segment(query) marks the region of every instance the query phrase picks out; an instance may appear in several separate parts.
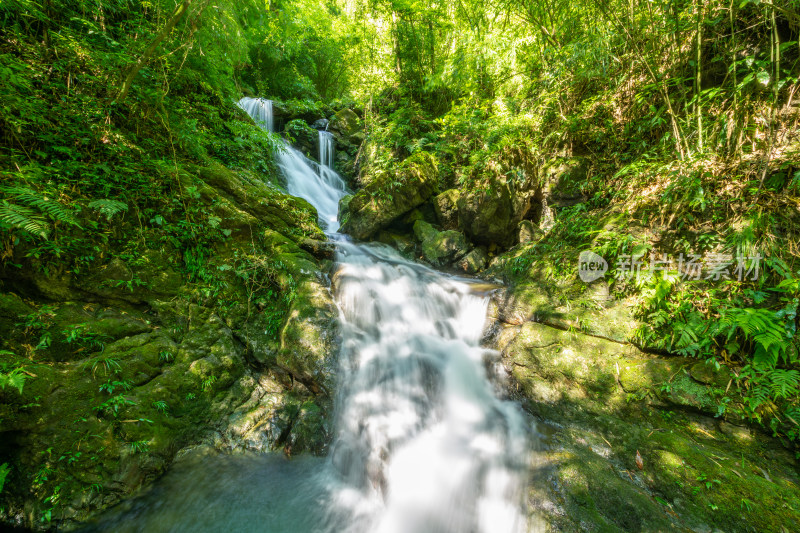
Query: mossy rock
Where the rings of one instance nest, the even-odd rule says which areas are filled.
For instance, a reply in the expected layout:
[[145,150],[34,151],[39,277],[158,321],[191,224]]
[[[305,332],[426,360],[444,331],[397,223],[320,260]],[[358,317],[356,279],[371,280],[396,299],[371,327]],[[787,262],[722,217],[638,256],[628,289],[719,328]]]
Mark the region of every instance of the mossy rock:
[[443,229],[458,229],[458,202],[461,192],[457,189],[449,189],[433,198],[433,204],[438,222]]
[[423,241],[421,247],[423,256],[428,262],[437,267],[442,267],[448,265],[464,256],[469,250],[469,246],[463,233],[453,230],[440,231],[430,238]]
[[475,274],[481,271],[486,267],[489,258],[486,249],[483,247],[477,247],[456,261],[455,265],[456,269],[467,274]]
[[342,226],[342,231],[358,239],[366,239],[385,227],[402,215],[423,203],[435,193],[437,185],[437,169],[434,157],[424,152],[418,152],[403,161],[395,172],[385,174],[369,184],[363,189],[354,195],[347,206],[346,220]]

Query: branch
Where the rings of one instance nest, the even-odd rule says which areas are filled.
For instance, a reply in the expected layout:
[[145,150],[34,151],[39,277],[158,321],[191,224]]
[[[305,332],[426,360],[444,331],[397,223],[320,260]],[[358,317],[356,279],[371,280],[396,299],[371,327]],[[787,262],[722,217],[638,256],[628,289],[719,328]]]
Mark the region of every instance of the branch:
[[188,10],[193,0],[183,0],[176,7],[171,16],[165,25],[134,64],[129,69],[126,77],[118,94],[112,103],[120,103],[125,99],[136,76],[142,67],[147,63],[162,41],[170,34],[172,30]]

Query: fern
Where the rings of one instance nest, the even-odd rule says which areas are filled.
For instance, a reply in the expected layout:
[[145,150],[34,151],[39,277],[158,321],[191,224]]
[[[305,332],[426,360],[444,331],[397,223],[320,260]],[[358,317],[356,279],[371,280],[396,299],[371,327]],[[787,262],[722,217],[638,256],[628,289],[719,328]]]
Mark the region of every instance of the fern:
[[12,204],[4,200],[0,200],[0,227],[4,226],[21,230],[31,234],[37,236],[47,239],[49,232],[49,225],[32,209],[28,207]]
[[50,217],[53,221],[79,226],[72,210],[57,201],[48,199],[35,191],[25,187],[13,186],[1,187],[0,192],[4,193],[18,202],[28,206],[36,208]]
[[0,390],[4,390],[7,386],[16,388],[20,394],[22,393],[26,377],[22,369],[18,368],[6,373],[0,372]]
[[745,309],[732,309],[728,311],[727,316],[723,319],[723,323],[732,327],[729,331],[728,338],[730,339],[737,326],[746,336],[756,344],[753,360],[755,364],[767,368],[774,368],[780,357],[785,351],[789,343],[783,322],[776,312],[764,309],[743,308]]
[[7,463],[2,463],[4,464],[0,464],[0,492],[1,494],[7,477],[11,469]]
[[797,395],[800,390],[797,389],[800,382],[800,372],[794,369],[790,370],[775,369],[769,374],[771,381],[770,387],[773,398],[786,398]]
[[96,210],[106,217],[107,221],[109,221],[117,214],[128,210],[128,206],[124,202],[108,199],[101,199],[93,201],[88,204],[88,207]]

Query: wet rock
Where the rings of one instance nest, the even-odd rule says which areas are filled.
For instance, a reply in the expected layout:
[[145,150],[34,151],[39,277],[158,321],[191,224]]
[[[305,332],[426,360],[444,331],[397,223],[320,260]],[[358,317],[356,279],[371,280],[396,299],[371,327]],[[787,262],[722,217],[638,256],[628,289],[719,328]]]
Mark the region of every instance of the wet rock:
[[387,231],[380,231],[377,236],[377,240],[398,250],[401,254],[406,255],[412,254],[415,246],[413,241],[408,236]]
[[318,119],[312,123],[311,127],[315,129],[322,130],[326,130],[330,122],[326,119]]

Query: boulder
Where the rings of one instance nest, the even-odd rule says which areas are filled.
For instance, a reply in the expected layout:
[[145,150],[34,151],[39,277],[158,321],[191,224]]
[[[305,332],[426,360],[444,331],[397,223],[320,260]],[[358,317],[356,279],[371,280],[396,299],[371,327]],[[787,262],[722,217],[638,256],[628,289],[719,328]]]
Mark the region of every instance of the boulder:
[[538,241],[543,236],[543,232],[536,224],[529,220],[524,220],[519,223],[518,230],[518,241],[521,245]]
[[422,243],[426,241],[435,237],[438,232],[431,224],[423,220],[417,220],[414,224],[413,231],[414,229],[414,234],[418,242]]
[[542,179],[544,184],[542,194],[545,204],[554,207],[565,207],[587,201],[581,190],[588,178],[588,164],[585,158],[579,157],[566,158],[560,157],[547,162],[541,170]]
[[414,225],[414,233],[417,241],[421,243],[422,254],[425,260],[437,267],[445,266],[462,257],[469,251],[469,245],[463,233],[453,230],[449,230],[440,232],[429,223],[422,220],[417,220]]
[[438,223],[445,229],[458,229],[458,209],[457,202],[460,195],[460,191],[456,189],[450,189],[438,195],[433,200],[433,205]]
[[477,247],[458,260],[455,265],[457,269],[467,274],[475,274],[485,269],[489,259],[487,251],[484,247]]
[[442,232],[438,232],[433,236],[422,243],[422,252],[425,259],[433,265],[437,267],[445,266],[462,257],[469,251],[469,246],[463,233],[453,230],[447,230]]
[[483,244],[488,246],[495,245],[506,248],[516,244],[517,232],[517,227],[519,223],[529,211],[533,194],[528,190],[520,190],[506,180],[498,178],[490,178],[488,186],[460,194],[457,201],[459,226],[473,242]]
[[361,122],[355,112],[350,109],[345,108],[337,112],[330,120],[329,129],[341,135],[349,140],[353,136],[359,132],[362,128]]
[[388,231],[380,231],[377,236],[377,240],[382,243],[386,244],[398,250],[401,254],[405,255],[412,254],[415,246],[413,241],[407,236]]
[[367,239],[407,212],[422,204],[435,193],[437,185],[437,168],[433,156],[419,151],[402,162],[396,170],[378,177],[355,195],[347,203],[344,212],[340,211],[340,219],[342,223],[342,231],[358,239]]

